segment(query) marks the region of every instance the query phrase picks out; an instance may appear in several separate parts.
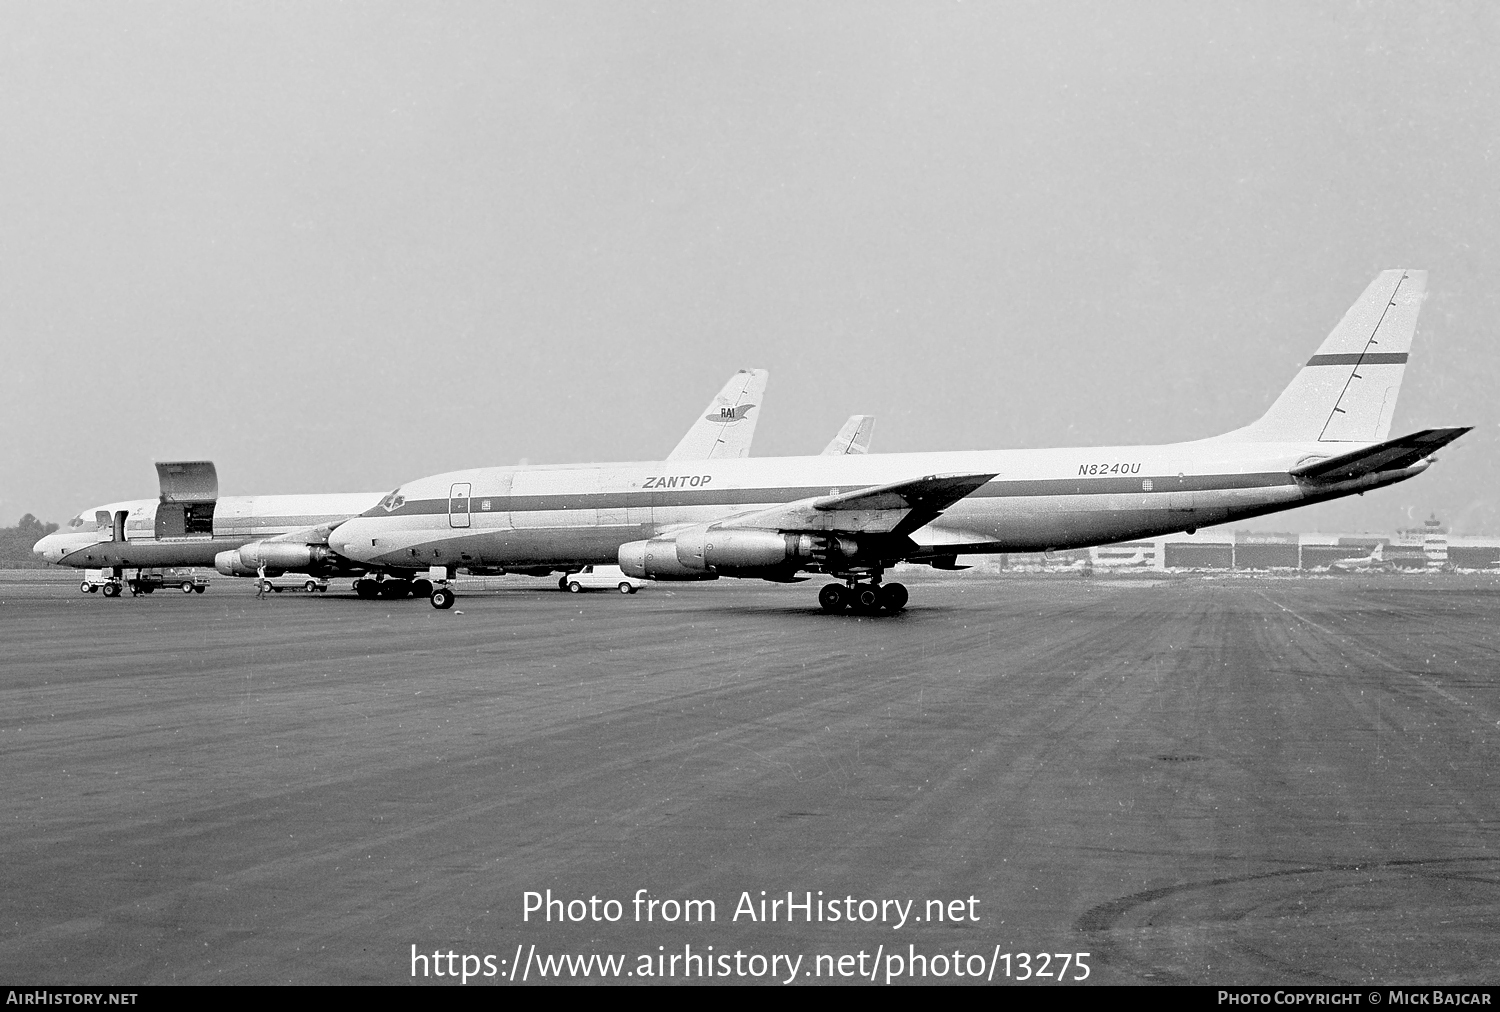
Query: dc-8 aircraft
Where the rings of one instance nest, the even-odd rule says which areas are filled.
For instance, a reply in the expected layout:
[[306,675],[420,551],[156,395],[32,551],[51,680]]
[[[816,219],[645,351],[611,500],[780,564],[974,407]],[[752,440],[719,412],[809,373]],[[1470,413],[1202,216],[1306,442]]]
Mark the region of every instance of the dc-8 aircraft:
[[[78,568],[107,570],[110,574],[102,588],[105,597],[121,596],[123,569],[165,566],[213,566],[225,575],[268,577],[294,571],[322,577],[356,576],[355,589],[362,598],[430,595],[433,584],[401,569],[390,580],[382,567],[371,567],[338,556],[327,548],[327,535],[336,525],[380,502],[382,492],[219,497],[216,467],[212,461],[157,462],[160,497],[108,503],[80,513],[63,529],[39,540],[32,551],[47,561]],[[732,375],[668,456],[672,462],[741,458],[750,451],[768,378],[766,369],[743,369]],[[551,568],[532,569],[531,575],[550,575]]]
[[[882,581],[886,569],[901,561],[952,567],[957,555],[1076,548],[1186,531],[1368,491],[1416,476],[1428,467],[1433,453],[1467,431],[1468,427],[1431,428],[1387,438],[1425,287],[1426,273],[1391,269],[1374,280],[1266,413],[1252,424],[1217,437],[1167,445],[751,458],[701,462],[642,462],[534,467],[492,467],[446,473],[407,483],[332,532],[329,545],[340,555],[367,565],[451,573],[454,567],[619,564],[629,575],[657,580],[699,580],[730,576],[790,582],[806,571],[835,577],[818,594],[825,610],[900,611],[909,599],[904,586]],[[452,607],[454,593],[440,577],[430,597],[435,608]]]

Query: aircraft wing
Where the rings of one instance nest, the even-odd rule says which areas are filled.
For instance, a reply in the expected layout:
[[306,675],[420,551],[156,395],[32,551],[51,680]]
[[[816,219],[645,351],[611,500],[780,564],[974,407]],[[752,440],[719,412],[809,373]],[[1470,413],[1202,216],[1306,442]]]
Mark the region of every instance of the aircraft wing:
[[765,369],[739,370],[729,380],[666,459],[671,460],[694,460],[740,458],[748,456],[768,376]]
[[1328,458],[1314,460],[1291,467],[1290,472],[1294,477],[1315,483],[1334,483],[1353,479],[1372,473],[1401,470],[1411,466],[1469,431],[1473,427],[1449,427],[1428,429]]
[[821,455],[864,454],[868,452],[874,427],[875,415],[853,415],[846,422],[834,439],[821,451]]
[[930,476],[847,491],[838,491],[740,515],[714,525],[718,529],[772,529],[786,531],[839,531],[884,533],[904,535],[928,524],[954,503],[970,494],[995,477],[996,473],[961,473]]
[[282,534],[264,538],[263,541],[270,543],[319,544],[327,544],[329,535],[340,524],[332,523],[293,530]]

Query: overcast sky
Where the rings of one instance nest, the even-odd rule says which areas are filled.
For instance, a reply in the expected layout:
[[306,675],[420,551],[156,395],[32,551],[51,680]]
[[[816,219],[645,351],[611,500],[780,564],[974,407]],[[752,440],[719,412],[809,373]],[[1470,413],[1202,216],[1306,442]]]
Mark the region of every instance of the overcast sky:
[[734,369],[763,366],[772,373],[754,455],[816,453],[851,412],[875,413],[878,451],[1164,442],[1213,435],[1257,417],[1380,269],[1412,266],[1432,273],[1394,428],[1476,424],[1425,476],[1389,489],[1254,522],[1260,530],[1387,530],[1436,512],[1463,533],[1500,533],[1500,346],[1500,4],[1108,3],[58,3],[0,5],[0,526],[28,511],[55,522],[102,501],[156,495],[153,459],[213,458],[224,494],[383,490],[428,473],[490,464],[662,458]]

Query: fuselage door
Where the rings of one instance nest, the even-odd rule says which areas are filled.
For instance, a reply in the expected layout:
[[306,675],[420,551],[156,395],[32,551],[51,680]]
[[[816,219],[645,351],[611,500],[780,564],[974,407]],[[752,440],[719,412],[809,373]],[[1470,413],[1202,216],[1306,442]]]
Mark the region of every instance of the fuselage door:
[[489,529],[506,529],[511,528],[510,501],[514,478],[514,472],[502,472],[495,476],[495,481],[489,486],[487,491],[476,497],[472,508],[481,513],[480,526]]
[[1190,463],[1180,461],[1175,468],[1176,473],[1167,479],[1169,517],[1173,522],[1191,525],[1196,518],[1199,504],[1199,495],[1196,490],[1197,482]]
[[99,541],[113,541],[113,520],[110,511],[101,510],[95,512],[95,522]]
[[471,483],[455,483],[450,487],[449,510],[450,528],[469,528],[471,520],[470,512],[471,506]]

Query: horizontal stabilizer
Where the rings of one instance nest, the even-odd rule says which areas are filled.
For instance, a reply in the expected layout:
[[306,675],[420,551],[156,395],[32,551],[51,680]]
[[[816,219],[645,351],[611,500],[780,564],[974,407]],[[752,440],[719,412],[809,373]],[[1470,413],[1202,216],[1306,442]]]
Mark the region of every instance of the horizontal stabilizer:
[[1332,483],[1350,480],[1372,473],[1402,470],[1411,466],[1469,431],[1473,427],[1449,427],[1424,430],[1333,457],[1313,460],[1293,467],[1289,470],[1294,477],[1321,483]]
[[865,531],[904,535],[929,523],[955,502],[969,495],[995,477],[995,473],[964,473],[929,476],[804,499],[731,518],[714,526],[720,528],[747,529],[772,529],[786,531]]

